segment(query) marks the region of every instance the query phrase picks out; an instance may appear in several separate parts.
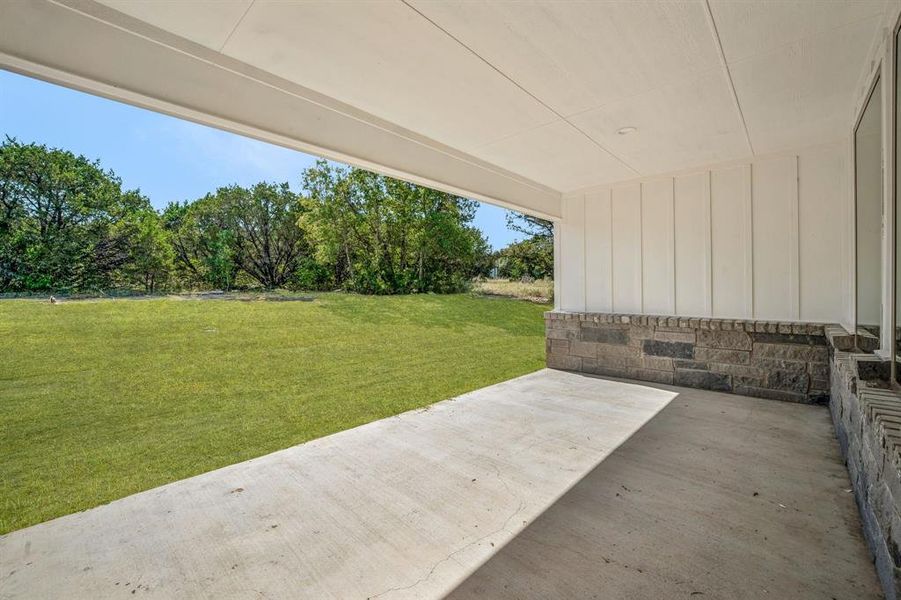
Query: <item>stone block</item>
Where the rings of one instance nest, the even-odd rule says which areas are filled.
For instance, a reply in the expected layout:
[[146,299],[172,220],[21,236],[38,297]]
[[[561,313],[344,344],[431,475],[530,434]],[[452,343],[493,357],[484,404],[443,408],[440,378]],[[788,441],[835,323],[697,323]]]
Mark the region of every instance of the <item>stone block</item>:
[[790,371],[775,370],[767,372],[766,377],[766,387],[773,389],[782,390],[803,394],[807,393],[809,386],[809,375]]
[[580,341],[577,340],[570,342],[570,354],[585,358],[597,358],[599,345],[597,343]]
[[637,368],[642,366],[641,358],[637,356],[611,355],[600,355],[600,353],[596,359],[597,364],[603,366],[615,369],[622,369]]
[[828,380],[830,376],[830,372],[828,363],[815,363],[811,362],[813,363],[808,363],[808,372],[812,378]]
[[550,339],[550,352],[563,355],[568,354],[570,349],[570,341],[563,339]]
[[626,328],[612,327],[583,327],[580,336],[582,341],[608,344],[623,345],[628,344],[628,332]]
[[778,370],[790,371],[800,373],[808,372],[810,363],[803,361],[798,361],[779,359],[763,358],[751,356],[751,364],[765,371]]
[[580,326],[578,321],[555,319],[550,321],[546,322],[546,327],[553,329],[567,329],[578,330]]
[[875,358],[866,360],[856,360],[856,366],[859,379],[865,381],[889,381],[891,376],[890,373],[891,365],[890,361]]
[[783,390],[777,390],[752,386],[736,385],[733,391],[738,394],[768,399],[802,403],[811,403],[806,395]]
[[722,349],[747,350],[751,350],[752,344],[750,335],[743,331],[730,330],[732,331],[720,330],[702,331],[698,331],[698,337],[697,342],[698,346]]
[[681,369],[704,370],[709,370],[709,363],[700,361],[693,360],[677,359],[673,359],[674,368]]
[[793,360],[817,362],[825,362],[828,358],[828,351],[826,346],[821,346],[793,344],[755,343],[753,350],[754,358],[771,358],[787,360]]
[[825,336],[829,342],[836,350],[843,351],[852,351],[855,346],[855,336],[849,333],[843,328],[837,325],[832,325],[825,328]]
[[582,368],[582,358],[571,356],[567,354],[562,355],[560,354],[551,353],[546,355],[546,364],[548,368],[572,371],[580,371]]
[[645,339],[654,339],[654,327],[648,326],[631,326],[628,331],[629,344],[635,346],[640,346]]
[[673,384],[682,386],[705,389],[717,391],[732,391],[731,377],[725,374],[707,371],[679,369],[674,372]]
[[643,368],[667,371],[674,371],[674,359],[668,357],[652,356],[645,356],[641,358],[641,365]]
[[617,367],[591,359],[583,359],[582,372],[608,377],[616,377],[625,378],[629,377],[629,370],[623,367]]
[[733,388],[736,389],[740,387],[766,388],[766,376],[764,375],[757,376],[749,375],[733,375],[732,378]]
[[766,372],[755,366],[739,364],[719,363],[712,363],[708,366],[710,371],[743,377],[751,379],[758,379],[762,380]]
[[784,333],[780,332],[776,333],[768,333],[770,332],[759,333],[755,332],[750,335],[754,343],[796,344],[826,346],[828,340],[823,336],[816,335],[796,334]]
[[641,380],[665,384],[673,384],[674,376],[673,372],[653,369],[640,368],[630,370],[630,377]]
[[655,340],[644,340],[642,346],[643,353],[647,355],[668,357],[672,358],[689,359],[693,358],[694,347],[692,344],[681,342],[670,342]]
[[678,342],[694,344],[696,340],[696,336],[694,331],[687,331],[683,330],[677,331],[663,331],[659,330],[654,333],[654,339],[669,342]]
[[830,387],[830,381],[827,379],[815,378],[811,377],[810,384],[810,392],[824,392],[829,391]]
[[546,337],[549,339],[555,339],[572,340],[578,338],[579,332],[577,329],[567,329],[551,328],[546,331]]
[[694,359],[700,361],[714,363],[749,364],[751,356],[750,351],[718,349],[705,347],[696,347],[694,351]]
[[685,333],[685,329],[680,327],[677,325],[672,326],[666,324],[666,320],[660,325],[658,325],[655,329],[656,332],[684,333]]
[[637,360],[640,358],[640,348],[629,346],[625,346],[606,344],[597,344],[597,358],[602,361],[609,358],[633,358]]

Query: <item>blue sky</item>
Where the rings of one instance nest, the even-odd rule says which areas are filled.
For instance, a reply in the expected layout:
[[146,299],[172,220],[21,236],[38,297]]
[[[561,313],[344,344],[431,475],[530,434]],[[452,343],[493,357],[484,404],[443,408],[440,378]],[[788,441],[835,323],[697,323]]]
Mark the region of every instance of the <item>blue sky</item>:
[[[258,141],[0,70],[0,135],[9,135],[25,142],[35,142],[65,149],[92,159],[99,159],[104,167],[115,171],[128,189],[139,188],[159,209],[171,201],[194,200],[221,186],[234,183],[247,186],[262,180],[281,182],[287,181],[295,191],[299,190],[301,171],[315,162],[315,157]],[[505,228],[504,209],[481,203],[474,223],[486,234],[493,248],[500,248],[522,236]]]

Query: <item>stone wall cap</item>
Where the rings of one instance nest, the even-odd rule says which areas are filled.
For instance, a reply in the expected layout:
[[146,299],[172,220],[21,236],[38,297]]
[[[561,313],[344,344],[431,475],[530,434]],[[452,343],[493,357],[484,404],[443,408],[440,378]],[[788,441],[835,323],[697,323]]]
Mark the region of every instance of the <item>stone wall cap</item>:
[[558,310],[545,311],[545,318],[550,320],[559,319],[654,326],[674,328],[708,329],[713,330],[743,330],[749,332],[761,332],[826,336],[827,328],[832,328],[835,336],[840,332],[834,328],[844,329],[837,325],[817,322],[795,321],[775,321],[767,320],[661,315],[652,315],[632,313],[614,313]]

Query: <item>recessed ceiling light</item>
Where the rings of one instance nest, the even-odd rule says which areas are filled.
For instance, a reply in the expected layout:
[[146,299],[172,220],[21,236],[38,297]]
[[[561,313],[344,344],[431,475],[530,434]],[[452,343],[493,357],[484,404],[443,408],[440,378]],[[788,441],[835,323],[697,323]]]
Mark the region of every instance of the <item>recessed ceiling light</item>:
[[622,135],[626,135],[634,132],[637,131],[637,127],[631,126],[621,127],[618,131],[617,129],[617,134]]

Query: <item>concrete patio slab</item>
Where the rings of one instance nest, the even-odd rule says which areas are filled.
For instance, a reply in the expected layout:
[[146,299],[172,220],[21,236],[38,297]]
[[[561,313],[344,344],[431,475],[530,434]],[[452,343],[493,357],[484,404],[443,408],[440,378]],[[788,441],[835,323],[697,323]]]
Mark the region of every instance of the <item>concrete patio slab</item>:
[[101,507],[14,532],[0,538],[0,598],[169,598],[440,598],[455,587],[671,401],[677,391],[544,370],[453,399],[129,497]]
[[555,598],[600,598],[605,600],[716,599],[866,600],[883,597],[861,533],[860,520],[827,409],[682,388],[677,398],[449,596],[454,600],[477,598],[533,600]]

